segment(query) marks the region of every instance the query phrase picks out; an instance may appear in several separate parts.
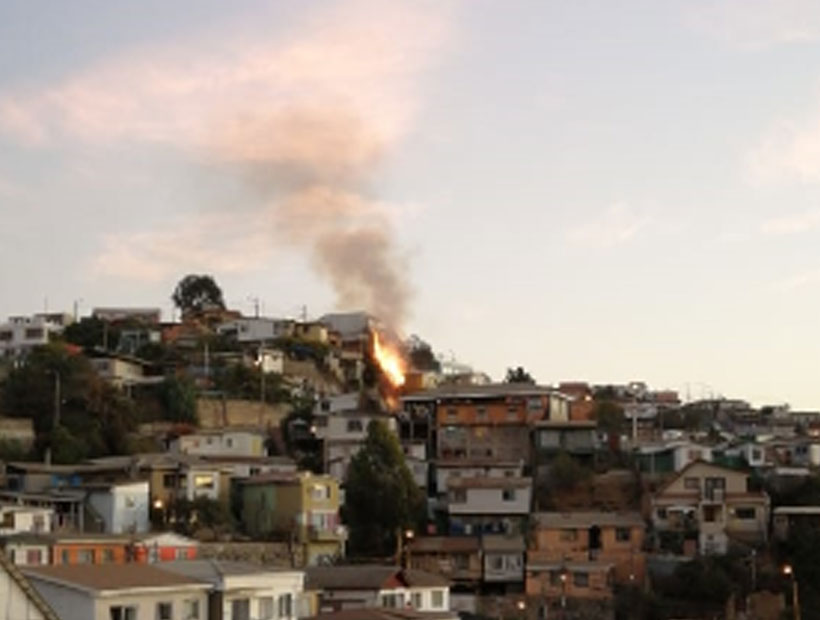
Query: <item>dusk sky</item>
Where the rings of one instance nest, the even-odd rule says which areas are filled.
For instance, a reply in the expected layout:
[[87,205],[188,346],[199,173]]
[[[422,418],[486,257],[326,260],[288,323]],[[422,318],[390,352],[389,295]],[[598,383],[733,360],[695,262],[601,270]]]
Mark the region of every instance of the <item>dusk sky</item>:
[[642,380],[696,397],[712,394],[820,410],[820,4],[816,0],[546,1],[381,2],[176,0],[44,2],[5,0],[0,12],[0,316],[78,308],[85,315],[95,306],[159,306],[170,319],[173,285],[188,272],[214,274],[229,306],[250,314],[257,296],[267,316],[297,316],[303,304],[314,318],[341,305],[350,310],[365,293],[344,278],[362,265],[377,272],[380,295],[369,303],[406,334],[419,334],[441,352],[501,379],[506,366],[523,365],[541,382]]

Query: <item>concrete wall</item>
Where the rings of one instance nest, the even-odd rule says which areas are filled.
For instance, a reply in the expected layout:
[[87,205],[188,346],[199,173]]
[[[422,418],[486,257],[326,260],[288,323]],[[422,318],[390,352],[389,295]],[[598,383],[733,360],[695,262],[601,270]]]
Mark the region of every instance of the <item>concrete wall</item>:
[[528,514],[531,506],[531,487],[514,487],[515,496],[510,500],[503,500],[503,488],[466,488],[466,502],[460,503],[452,501],[452,491],[449,506],[449,513],[454,514]]
[[149,481],[142,481],[129,484],[116,485],[107,490],[92,491],[89,496],[88,501],[94,509],[103,519],[105,523],[105,532],[114,534],[147,532],[149,528]]
[[280,422],[290,412],[290,405],[280,404],[273,405],[256,401],[233,399],[226,399],[198,398],[197,403],[197,413],[200,427],[204,429],[212,429],[230,427],[256,427],[263,428],[279,426]]
[[201,543],[198,557],[202,559],[213,559],[250,562],[256,564],[263,564],[281,567],[301,566],[303,564],[302,551],[300,545],[289,545],[283,542],[256,542],[233,542]]

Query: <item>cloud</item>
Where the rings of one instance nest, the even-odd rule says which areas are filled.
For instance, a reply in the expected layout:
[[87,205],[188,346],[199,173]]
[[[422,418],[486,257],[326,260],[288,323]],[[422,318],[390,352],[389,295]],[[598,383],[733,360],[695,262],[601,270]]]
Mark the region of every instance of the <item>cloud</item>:
[[794,274],[775,282],[775,288],[782,291],[792,291],[804,288],[810,286],[815,287],[820,284],[820,269],[812,269]]
[[90,266],[93,276],[123,278],[146,282],[161,282],[182,273],[203,270],[227,274],[253,271],[270,262],[275,249],[271,242],[272,218],[268,212],[251,217],[239,218],[225,214],[212,214],[193,218],[169,217],[165,227],[160,230],[110,234],[103,238],[101,251]]
[[807,183],[820,183],[820,113],[814,118],[805,119],[801,123],[791,120],[778,122],[746,156],[746,167],[752,181],[756,183],[772,183],[786,181],[795,181]]
[[763,222],[760,229],[763,234],[772,235],[785,235],[802,233],[817,228],[820,224],[820,209],[816,209],[799,214],[770,219]]
[[616,203],[605,210],[596,217],[588,220],[569,230],[566,237],[569,242],[577,245],[607,248],[625,244],[635,239],[640,232],[644,230],[649,221],[648,217],[636,213],[628,205],[621,203]]
[[693,28],[735,49],[742,51],[756,51],[777,45],[813,42],[820,39],[820,5],[814,0],[708,0],[691,3],[688,7],[688,21]]

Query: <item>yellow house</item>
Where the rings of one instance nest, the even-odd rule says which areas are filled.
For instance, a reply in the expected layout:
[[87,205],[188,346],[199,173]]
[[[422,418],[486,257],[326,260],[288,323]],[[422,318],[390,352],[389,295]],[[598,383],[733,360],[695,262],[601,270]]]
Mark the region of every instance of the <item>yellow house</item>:
[[246,532],[255,538],[286,538],[302,546],[305,565],[315,565],[327,560],[343,556],[347,530],[340,523],[339,512],[340,500],[338,480],[328,475],[316,475],[309,472],[299,472],[291,474],[273,473],[254,477],[242,482],[242,521]]

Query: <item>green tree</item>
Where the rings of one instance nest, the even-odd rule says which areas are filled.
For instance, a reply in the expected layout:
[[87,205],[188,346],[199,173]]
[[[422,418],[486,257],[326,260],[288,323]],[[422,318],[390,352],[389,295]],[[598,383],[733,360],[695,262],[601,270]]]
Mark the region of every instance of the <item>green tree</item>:
[[593,416],[597,423],[598,428],[605,431],[610,434],[619,434],[624,427],[625,419],[623,408],[618,404],[609,400],[605,400],[597,402],[593,414]]
[[387,556],[395,551],[397,542],[396,535],[406,529],[415,527],[423,513],[424,498],[407,466],[397,437],[381,421],[372,421],[369,426],[364,446],[352,459],[346,480],[344,518],[350,529],[350,549],[352,554]]
[[172,295],[172,300],[184,315],[201,312],[213,308],[224,309],[225,305],[222,291],[211,275],[188,274],[177,285]]
[[513,368],[508,368],[504,382],[507,383],[515,383],[530,384],[534,385],[537,381],[521,366]]
[[165,418],[170,421],[197,424],[197,419],[196,409],[197,405],[197,397],[195,385],[190,378],[183,376],[172,376],[165,379],[162,385],[160,396],[165,412]]
[[80,321],[68,325],[64,330],[62,336],[65,341],[87,349],[100,348],[106,348],[110,350],[115,350],[119,344],[120,329],[96,317],[83,317]]
[[409,357],[413,367],[417,370],[424,371],[440,372],[441,365],[429,344],[419,339],[415,339],[409,351]]

